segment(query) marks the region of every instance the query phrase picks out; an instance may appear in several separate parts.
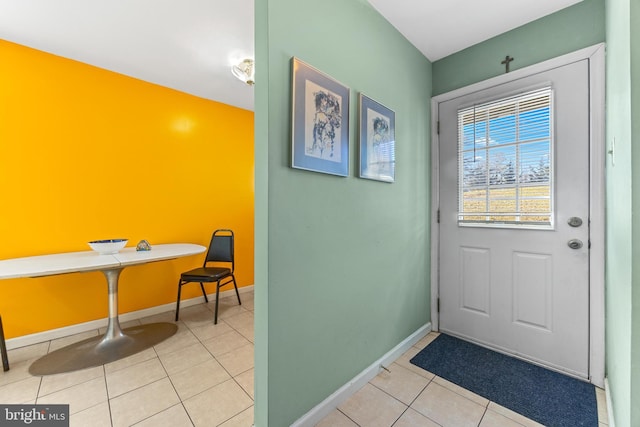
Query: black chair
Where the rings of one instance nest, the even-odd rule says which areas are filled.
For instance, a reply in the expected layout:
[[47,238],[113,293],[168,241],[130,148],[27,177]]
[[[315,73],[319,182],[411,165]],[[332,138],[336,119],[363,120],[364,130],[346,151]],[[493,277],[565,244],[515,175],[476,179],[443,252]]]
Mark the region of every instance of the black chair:
[[6,345],[3,329],[1,315],[0,317],[0,352],[2,360],[3,370],[5,372],[9,370],[9,364]]
[[[240,297],[234,275],[234,234],[232,230],[226,229],[218,229],[213,234],[204,262],[203,267],[195,269],[182,273],[178,285],[178,292],[175,321],[178,321],[181,290],[182,286],[188,283],[195,282],[199,282],[206,303],[208,300],[204,287],[204,283],[211,283],[216,282],[216,299],[214,320],[214,324],[217,324],[219,294],[220,288],[228,284],[233,283],[240,306],[241,304]],[[208,266],[210,263],[227,265],[226,267],[220,266]]]

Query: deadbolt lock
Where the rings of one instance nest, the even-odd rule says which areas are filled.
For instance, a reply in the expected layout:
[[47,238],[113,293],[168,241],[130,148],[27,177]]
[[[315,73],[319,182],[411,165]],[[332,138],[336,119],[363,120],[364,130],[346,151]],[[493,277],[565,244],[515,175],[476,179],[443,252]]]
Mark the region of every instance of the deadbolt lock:
[[569,217],[568,224],[572,227],[577,227],[581,226],[583,222],[581,218],[577,217],[571,217],[570,219]]

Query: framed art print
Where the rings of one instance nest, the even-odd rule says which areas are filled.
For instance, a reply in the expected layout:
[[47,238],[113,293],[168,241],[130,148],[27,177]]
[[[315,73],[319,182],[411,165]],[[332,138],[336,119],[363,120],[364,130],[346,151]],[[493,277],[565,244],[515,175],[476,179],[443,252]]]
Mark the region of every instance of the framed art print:
[[348,176],[349,154],[349,106],[350,90],[332,78],[294,57],[292,63],[292,167],[312,171],[342,176]]
[[360,166],[359,176],[363,178],[387,182],[395,182],[395,112],[361,93],[359,99],[360,123],[359,140]]

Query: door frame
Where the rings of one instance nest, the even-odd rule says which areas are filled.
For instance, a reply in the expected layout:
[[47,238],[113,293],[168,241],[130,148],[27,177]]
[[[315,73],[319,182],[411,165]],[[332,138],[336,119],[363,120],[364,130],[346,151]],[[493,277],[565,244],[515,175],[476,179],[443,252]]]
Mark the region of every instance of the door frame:
[[438,217],[439,213],[439,141],[438,126],[439,104],[446,101],[516,80],[585,59],[589,60],[589,112],[590,158],[589,173],[590,177],[589,200],[590,229],[589,278],[589,382],[604,388],[605,361],[605,178],[605,44],[601,43],[523,68],[436,96],[431,98],[431,128],[432,132],[431,157],[431,321],[434,332],[439,330],[438,300],[439,296],[439,251],[440,233]]

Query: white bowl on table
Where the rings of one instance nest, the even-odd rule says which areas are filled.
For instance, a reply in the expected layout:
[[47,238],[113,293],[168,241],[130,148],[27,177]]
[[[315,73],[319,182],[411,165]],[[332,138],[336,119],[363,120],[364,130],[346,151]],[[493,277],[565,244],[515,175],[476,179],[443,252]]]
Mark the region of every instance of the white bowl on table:
[[121,249],[125,247],[129,239],[105,239],[103,240],[97,240],[88,242],[88,245],[95,251],[102,255],[110,254],[114,254],[118,253]]

